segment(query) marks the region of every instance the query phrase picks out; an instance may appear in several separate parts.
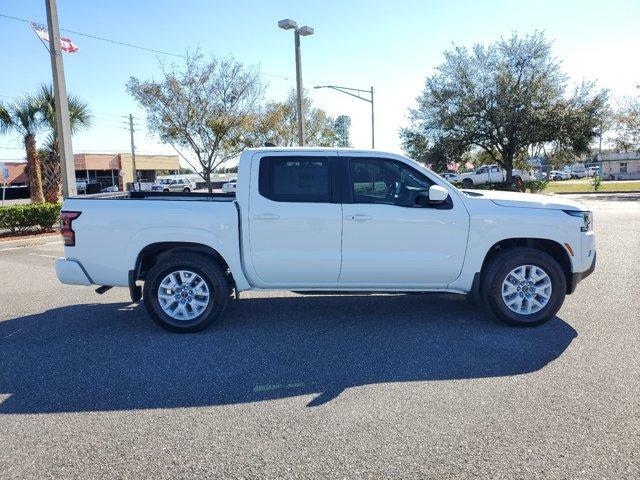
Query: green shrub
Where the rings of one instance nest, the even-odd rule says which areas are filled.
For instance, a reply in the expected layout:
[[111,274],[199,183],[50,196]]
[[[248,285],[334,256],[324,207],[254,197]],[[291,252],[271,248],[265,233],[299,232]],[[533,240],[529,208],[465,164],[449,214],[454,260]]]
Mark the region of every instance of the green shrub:
[[524,182],[524,185],[526,189],[530,190],[531,193],[536,193],[542,191],[547,187],[548,181],[544,180],[529,180]]
[[31,230],[41,232],[51,230],[59,220],[61,204],[53,203],[45,203],[41,204],[15,205],[0,207],[0,228],[9,230],[13,233],[24,233]]
[[[515,183],[510,185],[504,182],[500,182],[498,183],[486,183],[472,186],[470,189],[479,190],[489,190],[512,191],[519,191]],[[539,192],[545,189],[548,182],[544,180],[531,180],[523,182],[524,188],[529,190],[533,193]],[[453,184],[460,189],[465,189],[459,181]]]
[[591,181],[591,184],[596,192],[598,191],[601,185],[602,181],[599,175],[594,175]]

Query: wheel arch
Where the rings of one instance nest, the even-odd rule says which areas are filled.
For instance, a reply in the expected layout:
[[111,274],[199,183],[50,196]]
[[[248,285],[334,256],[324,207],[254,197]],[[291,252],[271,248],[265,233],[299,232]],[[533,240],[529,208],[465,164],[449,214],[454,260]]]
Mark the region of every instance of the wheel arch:
[[235,288],[235,280],[231,269],[228,263],[222,255],[211,246],[195,242],[170,241],[153,243],[146,245],[139,253],[136,259],[132,277],[133,281],[140,280],[145,280],[147,272],[159,261],[164,257],[180,253],[201,253],[216,262],[227,276],[231,288]]
[[572,265],[569,253],[565,247],[558,242],[553,240],[540,238],[507,238],[497,242],[490,247],[486,254],[481,267],[479,280],[481,285],[486,270],[486,266],[492,258],[500,252],[517,247],[528,247],[543,251],[553,257],[560,265],[565,276],[567,288],[567,293],[572,293],[574,289],[572,278]]

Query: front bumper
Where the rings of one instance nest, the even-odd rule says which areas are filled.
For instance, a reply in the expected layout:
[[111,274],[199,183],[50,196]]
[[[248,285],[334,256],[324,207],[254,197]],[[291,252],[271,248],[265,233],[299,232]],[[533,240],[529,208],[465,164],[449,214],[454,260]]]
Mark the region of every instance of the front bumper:
[[56,275],[59,281],[64,284],[79,285],[87,286],[92,284],[90,279],[78,261],[70,260],[61,257],[55,260],[55,269]]
[[570,294],[574,292],[578,283],[595,271],[597,254],[598,253],[594,252],[591,265],[588,269],[582,272],[574,272],[572,275],[571,283],[569,286],[567,293]]

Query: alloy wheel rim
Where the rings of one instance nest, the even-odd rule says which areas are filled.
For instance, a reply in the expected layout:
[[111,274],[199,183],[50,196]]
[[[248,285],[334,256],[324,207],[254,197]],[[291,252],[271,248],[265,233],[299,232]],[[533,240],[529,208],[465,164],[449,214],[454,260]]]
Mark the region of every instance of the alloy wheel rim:
[[520,315],[531,315],[539,312],[548,304],[551,298],[552,290],[552,283],[548,274],[540,267],[533,265],[522,265],[515,268],[508,273],[503,281],[501,290],[502,298],[506,306],[512,311]]
[[158,298],[160,306],[165,313],[173,319],[181,321],[188,321],[196,318],[203,313],[211,300],[210,290],[204,279],[196,273],[188,270],[179,270],[167,274],[160,283],[158,290]]

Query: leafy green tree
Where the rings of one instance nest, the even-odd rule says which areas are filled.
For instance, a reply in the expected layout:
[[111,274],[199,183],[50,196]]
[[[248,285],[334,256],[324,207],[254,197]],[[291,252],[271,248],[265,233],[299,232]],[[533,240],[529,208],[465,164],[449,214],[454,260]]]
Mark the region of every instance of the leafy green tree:
[[[55,99],[52,85],[42,85],[35,100],[42,115],[42,120],[45,126],[49,129],[50,133],[44,145],[47,155],[41,156],[43,188],[44,195],[46,202],[59,202],[61,190],[61,164],[56,119]],[[68,101],[71,133],[73,134],[84,128],[88,128],[91,124],[91,114],[87,104],[76,96],[70,95]]]
[[[291,90],[285,102],[270,102],[263,107],[249,133],[253,136],[253,146],[259,146],[269,143],[279,146],[296,146],[298,141],[297,128],[297,100],[295,90]],[[306,146],[343,146],[344,142],[350,143],[349,136],[350,118],[344,115],[334,119],[323,110],[315,107],[308,95],[303,95],[303,106],[305,121]]]
[[346,115],[341,115],[336,118],[334,122],[333,129],[336,139],[336,146],[341,147],[351,147],[350,132],[351,122],[351,118]]
[[411,158],[426,165],[434,171],[439,173],[447,171],[449,163],[460,162],[465,152],[458,143],[452,142],[445,138],[437,138],[432,141],[420,132],[412,129],[401,129],[400,134],[403,148]]
[[572,94],[566,95],[568,77],[561,71],[559,62],[552,55],[551,44],[540,31],[520,38],[517,34],[487,46],[477,45],[470,50],[460,46],[445,52],[445,62],[436,68],[436,73],[426,79],[424,91],[417,99],[417,108],[410,110],[412,137],[415,142],[420,135],[432,144],[443,139],[460,150],[483,150],[494,162],[503,166],[507,172],[507,182],[512,183],[512,173],[515,158],[533,144],[555,145],[558,149],[569,149],[577,154],[583,152],[598,134],[601,115],[606,105],[607,91],[594,91],[592,83],[584,82]]
[[24,97],[11,104],[7,105],[0,104],[0,134],[16,133],[22,137],[23,142],[26,152],[27,168],[30,195],[32,203],[42,203],[44,200],[41,176],[41,165],[36,146],[36,134],[40,128],[41,122],[39,116],[40,111],[37,103],[32,97]]
[[613,125],[613,137],[611,141],[613,148],[618,151],[625,152],[632,151],[640,149],[640,100],[637,98],[625,98],[621,103],[620,108],[612,115]]
[[217,166],[238,155],[254,138],[251,134],[264,88],[258,71],[232,59],[206,59],[198,52],[187,55],[182,66],[161,64],[161,80],[140,80],[132,76],[127,84],[127,90],[146,111],[149,130],[159,136],[160,140],[178,149],[188,149],[197,160],[210,192],[212,191],[211,174]]

